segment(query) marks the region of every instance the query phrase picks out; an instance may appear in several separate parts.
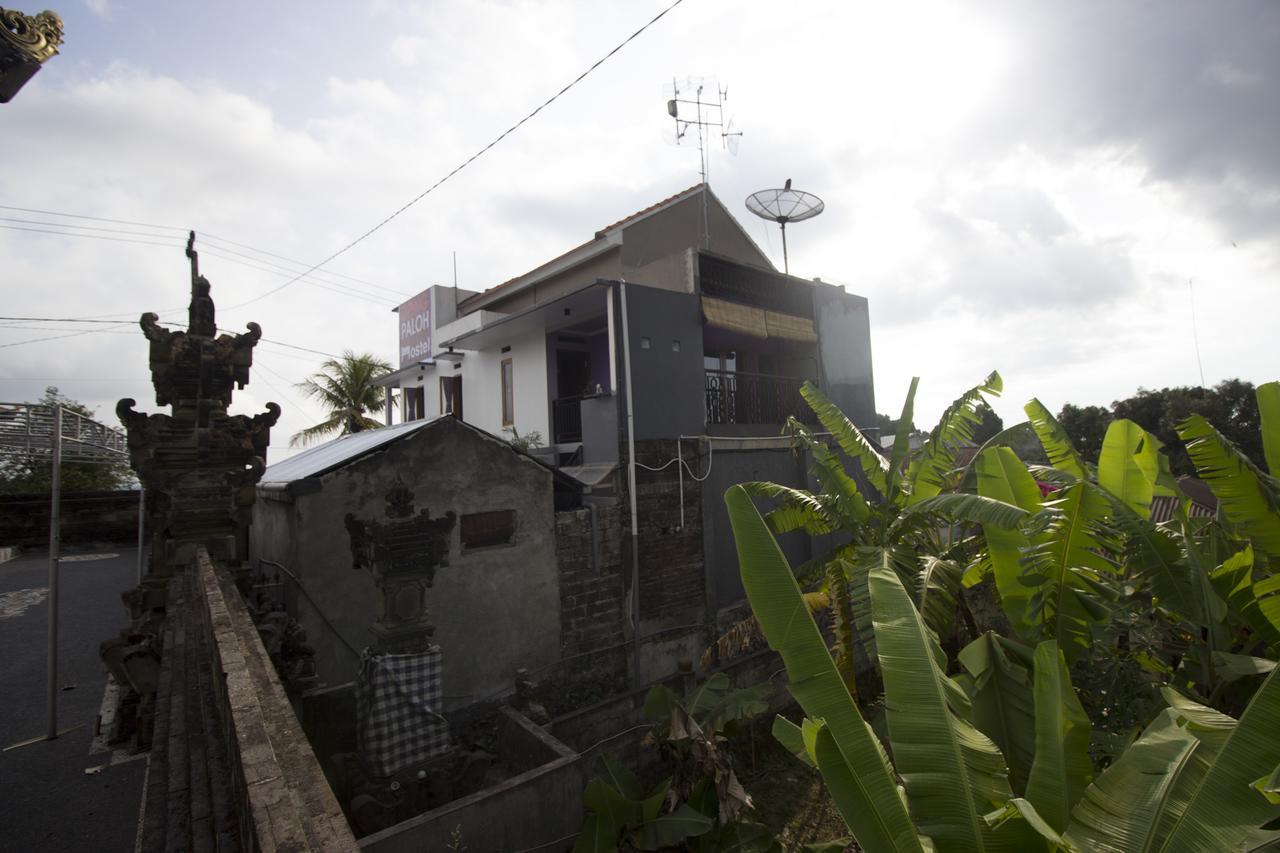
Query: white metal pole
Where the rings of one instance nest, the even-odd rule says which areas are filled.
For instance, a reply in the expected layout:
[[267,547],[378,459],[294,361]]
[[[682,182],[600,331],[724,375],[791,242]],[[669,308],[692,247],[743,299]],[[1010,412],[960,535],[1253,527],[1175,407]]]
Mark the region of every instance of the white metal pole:
[[51,477],[51,502],[49,544],[49,565],[47,679],[47,739],[57,738],[57,720],[58,622],[59,600],[58,584],[60,543],[60,486],[62,439],[62,407],[54,406],[53,421]]
[[145,519],[145,489],[140,482],[139,489],[137,547],[137,575],[139,585],[144,581],[144,553]]

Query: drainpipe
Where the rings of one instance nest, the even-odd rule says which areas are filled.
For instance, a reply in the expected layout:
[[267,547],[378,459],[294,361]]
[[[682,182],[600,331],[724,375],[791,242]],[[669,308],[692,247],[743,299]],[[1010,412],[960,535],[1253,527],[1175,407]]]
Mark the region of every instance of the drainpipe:
[[632,661],[633,667],[633,687],[638,689],[641,683],[640,672],[640,622],[638,542],[638,515],[636,485],[636,468],[634,430],[634,410],[630,350],[628,310],[625,279],[620,284],[621,313],[624,371],[624,380],[626,391],[628,458],[628,486],[630,509],[632,570],[631,575],[633,639]]

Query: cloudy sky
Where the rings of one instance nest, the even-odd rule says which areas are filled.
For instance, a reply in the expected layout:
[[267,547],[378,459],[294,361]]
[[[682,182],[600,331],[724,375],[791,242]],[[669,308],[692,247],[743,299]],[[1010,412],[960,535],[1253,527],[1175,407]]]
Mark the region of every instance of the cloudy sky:
[[664,104],[672,78],[703,77],[728,87],[727,113],[744,133],[736,156],[717,147],[710,156],[710,185],[781,267],[777,231],[744,211],[744,197],[787,180],[824,198],[827,212],[790,232],[792,272],[840,283],[870,299],[878,409],[896,413],[911,375],[922,376],[916,423],[930,425],[948,401],[995,367],[1007,380],[999,411],[1010,424],[1031,395],[1057,410],[1062,403],[1105,404],[1145,388],[1241,377],[1257,383],[1280,377],[1275,324],[1280,309],[1280,5],[1272,2],[764,2],[760,0],[686,0],[500,144],[315,275],[265,295],[374,227],[496,137],[670,4],[671,0],[612,2],[137,3],[120,0],[66,1],[63,51],[0,113],[0,279],[4,317],[120,319],[122,326],[0,320],[0,400],[34,400],[49,383],[95,407],[110,423],[115,399],[129,395],[154,412],[137,316],[145,310],[184,320],[188,286],[183,231],[195,228],[223,328],[263,325],[252,381],[232,409],[252,413],[273,399],[284,406],[271,457],[283,458],[289,435],[322,416],[292,388],[328,354],[351,348],[395,358],[394,305],[430,284],[451,282],[454,251],[460,286],[481,290],[551,258],[615,219],[698,182],[698,151],[675,146]]

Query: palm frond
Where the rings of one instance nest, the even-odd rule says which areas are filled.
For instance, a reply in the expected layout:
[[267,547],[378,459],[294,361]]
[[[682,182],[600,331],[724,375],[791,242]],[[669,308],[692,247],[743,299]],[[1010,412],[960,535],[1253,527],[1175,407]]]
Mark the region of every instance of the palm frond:
[[998,396],[1004,386],[998,372],[993,371],[983,382],[966,391],[947,408],[917,456],[912,461],[908,473],[912,491],[907,503],[912,504],[942,492],[955,466],[955,453],[960,447],[967,446],[972,441],[974,429],[982,420],[980,407],[985,405],[985,395]]

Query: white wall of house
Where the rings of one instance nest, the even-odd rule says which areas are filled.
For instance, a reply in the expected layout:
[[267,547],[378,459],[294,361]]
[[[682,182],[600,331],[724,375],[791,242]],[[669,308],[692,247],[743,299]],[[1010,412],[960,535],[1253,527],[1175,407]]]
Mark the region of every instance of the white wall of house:
[[[544,444],[550,440],[549,395],[547,372],[546,336],[541,329],[513,338],[492,348],[479,351],[466,351],[460,372],[463,377],[463,413],[465,421],[496,435],[508,435],[502,422],[502,408],[501,362],[510,357],[514,371],[514,426],[522,436],[534,431],[541,432]],[[501,351],[504,346],[511,348],[507,353]]]

